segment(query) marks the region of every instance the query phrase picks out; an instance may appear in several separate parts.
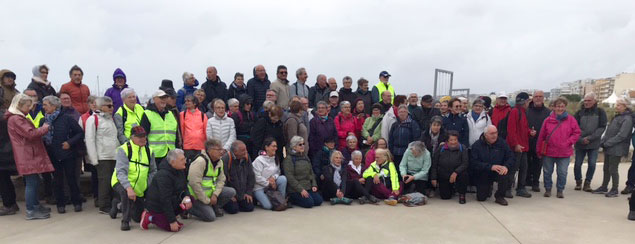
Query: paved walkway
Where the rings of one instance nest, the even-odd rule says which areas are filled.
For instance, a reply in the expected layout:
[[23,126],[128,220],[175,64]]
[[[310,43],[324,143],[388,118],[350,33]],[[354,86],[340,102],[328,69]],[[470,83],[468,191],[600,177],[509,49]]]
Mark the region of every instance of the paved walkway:
[[[574,190],[573,171],[570,167],[565,199],[545,198],[539,193],[528,199],[513,198],[507,207],[499,206],[491,200],[482,203],[476,202],[474,194],[468,194],[466,205],[459,205],[457,199],[445,201],[435,198],[427,206],[409,208],[401,205],[394,207],[382,205],[324,206],[308,210],[296,207],[283,212],[274,212],[258,209],[252,213],[242,213],[232,216],[226,216],[211,223],[205,223],[192,219],[184,220],[185,227],[180,233],[169,233],[153,228],[143,232],[136,223],[130,232],[119,231],[120,219],[114,220],[105,215],[98,214],[96,209],[87,205],[83,213],[69,212],[61,216],[54,211],[49,220],[24,221],[24,202],[18,215],[0,217],[0,243],[163,243],[220,243],[226,241],[233,243],[607,243],[635,243],[635,222],[625,219],[628,212],[627,196],[622,195],[611,199]],[[629,165],[624,163],[620,165],[621,187],[623,187]],[[593,187],[598,187],[602,178],[602,164],[596,170]]]

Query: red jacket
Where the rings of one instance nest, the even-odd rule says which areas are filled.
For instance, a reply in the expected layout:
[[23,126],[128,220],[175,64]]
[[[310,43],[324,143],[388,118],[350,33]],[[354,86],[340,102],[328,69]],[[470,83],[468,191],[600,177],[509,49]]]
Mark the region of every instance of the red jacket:
[[504,119],[508,112],[511,111],[511,107],[507,104],[503,106],[496,105],[492,111],[492,114],[490,115],[492,122],[493,125],[497,127],[500,120]]
[[339,140],[339,145],[338,150],[342,151],[346,146],[346,138],[349,132],[353,132],[358,138],[361,131],[362,130],[358,130],[357,118],[350,114],[347,116],[345,116],[341,113],[339,113],[334,120],[337,133]]
[[36,129],[30,121],[22,115],[6,112],[4,116],[8,121],[8,131],[11,143],[13,149],[13,153],[17,170],[20,175],[27,175],[51,172],[55,170],[46,151],[42,138],[49,130],[41,127]]
[[81,115],[89,111],[88,98],[90,95],[90,91],[87,85],[81,84],[77,85],[71,81],[63,85],[60,90],[60,93],[68,93],[71,98],[72,105]]
[[[558,123],[555,112],[551,112],[553,113],[548,117],[544,121],[538,138],[536,150],[539,156],[546,156],[556,158],[566,158],[573,155],[573,146],[580,137],[581,131],[577,122],[573,116],[569,115],[562,121],[560,126],[556,129],[555,128]],[[546,153],[542,155],[542,144],[547,143],[546,148]],[[546,142],[547,137],[553,132],[548,142]]]
[[[526,115],[526,111],[524,107],[520,106],[521,107],[516,107],[510,111],[508,120],[507,125],[507,135],[506,139],[508,144],[513,152],[517,152],[515,150],[516,145],[520,145],[525,148],[521,152],[529,152],[529,143],[530,131]],[[519,108],[520,110],[520,119],[519,116]]]
[[193,113],[186,109],[186,110],[180,113],[180,122],[181,130],[183,138],[183,150],[205,150],[206,132],[207,120],[208,120],[207,116],[198,109]]

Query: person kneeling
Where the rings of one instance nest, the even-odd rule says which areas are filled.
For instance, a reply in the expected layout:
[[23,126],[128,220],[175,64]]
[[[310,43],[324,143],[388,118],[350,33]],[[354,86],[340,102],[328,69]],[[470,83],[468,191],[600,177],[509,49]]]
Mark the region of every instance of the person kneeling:
[[255,183],[255,177],[251,159],[249,158],[246,146],[244,142],[237,140],[231,144],[230,152],[223,156],[222,159],[224,166],[225,174],[227,178],[226,185],[235,189],[237,195],[223,207],[225,211],[230,214],[235,214],[239,212],[252,212],[254,208],[253,190]]
[[498,182],[498,188],[495,194],[495,202],[504,206],[509,204],[504,198],[506,190],[510,188],[511,183],[507,174],[509,169],[514,163],[514,157],[510,148],[504,139],[499,139],[497,128],[490,124],[485,130],[483,134],[472,146],[471,153],[471,167],[476,176],[477,192],[477,201],[484,201],[491,195],[493,182]]
[[180,231],[184,225],[175,218],[181,212],[192,208],[192,202],[188,192],[184,172],[186,165],[186,160],[183,150],[179,149],[171,150],[167,155],[167,163],[161,164],[147,191],[146,209],[142,215],[140,225],[142,229],[148,229],[148,224],[153,224],[164,230],[174,232]]
[[388,149],[377,149],[375,153],[376,160],[364,171],[363,176],[366,180],[365,186],[366,190],[370,192],[379,199],[386,199],[386,204],[393,206],[397,204],[397,199],[401,193],[402,188],[399,179],[397,170],[394,164],[391,160]]
[[209,139],[205,144],[206,151],[195,157],[195,160],[191,163],[188,174],[188,188],[191,195],[195,200],[192,207],[188,212],[206,222],[214,221],[217,217],[221,217],[224,215],[222,208],[236,195],[236,191],[230,187],[225,187],[225,182],[226,178],[223,169],[223,164],[221,157],[224,150],[220,141],[216,139]]
[[465,197],[468,182],[467,169],[469,164],[467,148],[458,142],[459,134],[455,131],[448,131],[448,139],[446,143],[439,146],[433,156],[432,165],[430,172],[432,186],[438,186],[441,199],[451,199],[455,191],[459,193],[459,203],[464,205],[466,201]]
[[336,150],[331,154],[330,165],[324,166],[322,172],[321,178],[323,187],[322,194],[324,199],[330,199],[331,204],[334,205],[339,203],[344,204],[351,205],[352,200],[344,196],[347,190],[347,173],[345,169],[342,169],[342,164],[343,156],[341,152]]

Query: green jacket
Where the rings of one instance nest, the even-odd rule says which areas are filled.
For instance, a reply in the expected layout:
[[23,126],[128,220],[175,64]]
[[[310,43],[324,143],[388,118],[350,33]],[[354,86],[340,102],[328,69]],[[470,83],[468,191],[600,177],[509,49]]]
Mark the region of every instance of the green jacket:
[[429,177],[429,170],[431,166],[431,160],[430,153],[425,148],[423,153],[418,157],[414,157],[410,148],[409,147],[404,154],[399,167],[400,173],[402,176],[407,175],[411,175],[415,177],[415,180],[422,180],[427,181]]
[[377,120],[383,119],[383,115],[379,115],[381,116],[377,118],[371,116],[371,117],[366,118],[365,122],[364,122],[361,133],[364,141],[368,136],[372,136],[372,137],[373,141],[377,141],[381,136],[381,121],[379,121],[376,127],[372,133],[372,135],[369,132]]
[[[393,162],[387,162],[378,167],[376,160],[364,171],[363,176],[364,178],[375,177],[375,175],[380,174],[380,178],[385,185],[390,187],[394,191],[398,191],[400,188],[399,180],[397,170]],[[386,182],[386,177],[390,178],[390,182]]]
[[295,193],[303,191],[301,190],[306,190],[310,192],[312,187],[317,187],[317,184],[314,173],[312,169],[312,165],[308,157],[309,156],[302,155],[293,152],[284,159],[283,164],[284,172],[287,178],[287,185],[289,193]]

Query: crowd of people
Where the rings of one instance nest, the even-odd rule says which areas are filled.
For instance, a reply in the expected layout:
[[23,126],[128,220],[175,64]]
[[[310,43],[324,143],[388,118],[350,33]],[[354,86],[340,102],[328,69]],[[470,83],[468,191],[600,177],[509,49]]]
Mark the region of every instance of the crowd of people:
[[[326,200],[332,204],[379,204],[382,200],[387,204],[424,205],[428,199],[437,195],[442,199],[458,198],[460,204],[466,204],[466,194],[475,192],[478,202],[493,198],[495,203],[505,206],[513,196],[528,198],[542,190],[544,197],[552,197],[554,167],[556,172],[555,195],[563,199],[570,158],[575,154],[575,189],[611,197],[618,197],[618,168],[621,158],[628,155],[631,141],[635,144],[634,117],[627,98],[617,100],[614,117],[610,122],[593,94],[586,95],[579,110],[572,116],[567,111],[568,100],[559,97],[546,105],[543,91],[517,94],[511,107],[506,93],[499,93],[495,99],[485,96],[470,102],[467,98],[446,96],[436,100],[430,95],[396,95],[387,70],[380,72],[377,83],[371,87],[368,80],[360,77],[353,92],[353,78],[345,76],[340,89],[337,80],[319,73],[313,86],[308,85],[308,74],[305,68],[296,69],[296,83],[289,82],[287,66],[279,65],[273,83],[262,65],[253,67],[253,77],[245,82],[244,74],[237,72],[229,86],[221,80],[215,67],[207,67],[205,82],[198,88],[199,82],[191,72],[182,73],[183,87],[177,90],[171,80],[163,80],[149,101],[140,101],[135,90],[127,85],[126,74],[118,67],[113,74],[113,85],[101,96],[92,96],[89,87],[82,83],[83,69],[74,65],[69,72],[70,81],[57,92],[48,79],[49,68],[45,65],[36,65],[31,81],[22,93],[15,89],[17,75],[9,70],[1,70],[0,108],[3,115],[0,124],[0,183],[2,202],[0,215],[12,215],[19,211],[12,176],[19,175],[25,184],[26,220],[49,218],[52,210],[39,201],[41,188],[46,203],[54,205],[59,214],[65,213],[67,204],[79,213],[87,199],[80,191],[80,173],[91,172],[91,189],[98,211],[115,219],[121,213],[121,230],[130,230],[130,220],[137,221],[144,230],[151,224],[168,231],[179,231],[184,225],[177,219],[193,217],[208,222],[228,214],[253,211],[257,207],[278,212],[293,206],[304,208],[319,206]],[[604,177],[601,185],[593,190],[591,184],[600,147],[604,154]],[[631,165],[626,186],[620,194],[633,194],[635,190],[635,167]],[[635,220],[635,199],[631,197],[628,219]],[[583,182],[581,168],[585,156],[589,165]],[[543,189],[538,185],[542,173]]]

